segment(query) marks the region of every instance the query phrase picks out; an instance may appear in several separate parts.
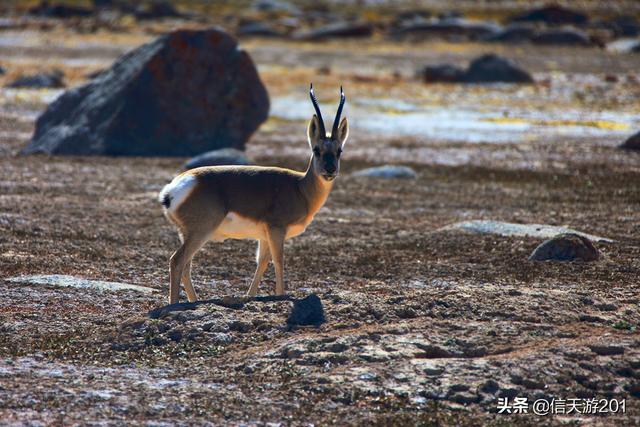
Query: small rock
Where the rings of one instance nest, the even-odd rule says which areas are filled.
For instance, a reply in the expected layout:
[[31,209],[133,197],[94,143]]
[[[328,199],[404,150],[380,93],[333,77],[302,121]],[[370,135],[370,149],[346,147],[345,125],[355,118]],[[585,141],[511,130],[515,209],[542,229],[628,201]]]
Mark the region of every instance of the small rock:
[[338,22],[306,32],[295,34],[294,38],[301,40],[316,41],[332,38],[370,37],[373,33],[373,27],[371,24],[363,22]]
[[513,24],[506,27],[501,31],[494,35],[486,39],[487,41],[509,43],[519,43],[531,41],[531,40],[536,34],[535,29],[529,25],[517,24]]
[[417,347],[423,352],[415,356],[421,358],[431,359],[436,358],[447,358],[456,357],[456,355],[448,350],[436,345],[431,344],[415,343],[416,347]]
[[383,165],[385,166],[374,167],[361,170],[354,173],[351,175],[357,177],[367,177],[391,179],[397,178],[408,179],[413,179],[417,178],[416,172],[412,169],[406,166],[388,165]]
[[591,351],[599,355],[605,356],[620,355],[624,354],[625,350],[623,347],[614,345],[593,345],[588,347],[592,350]]
[[177,329],[172,329],[174,330],[169,331],[167,335],[169,339],[170,339],[175,342],[177,342],[181,340],[183,336],[183,334],[181,330]]
[[449,396],[447,399],[454,402],[465,405],[471,404],[479,402],[480,398],[479,396],[471,393],[459,392],[461,393],[455,393]]
[[579,320],[581,321],[593,323],[602,323],[606,320],[598,316],[588,315],[589,314],[584,314],[579,316]]
[[62,71],[58,70],[55,70],[50,73],[45,73],[20,77],[7,85],[8,88],[32,88],[36,89],[43,88],[61,88],[65,87],[63,79],[64,75]]
[[134,9],[134,16],[140,20],[150,20],[168,18],[175,18],[184,17],[177,10],[169,0],[152,0],[146,7],[142,5]]
[[421,72],[421,77],[425,83],[453,83],[461,81],[465,72],[462,68],[447,64],[441,64],[439,65],[429,65],[423,68]]
[[468,385],[464,384],[454,384],[450,386],[450,391],[453,392],[468,391],[470,387]]
[[630,395],[636,398],[640,398],[640,381],[636,381],[626,385],[624,388],[628,391]]
[[517,83],[532,83],[533,79],[530,74],[514,65],[511,61],[493,54],[486,54],[472,61],[468,69],[465,73],[463,77],[464,82],[471,83],[490,83],[494,82]]
[[337,353],[346,351],[348,348],[347,344],[341,343],[336,343],[338,342],[328,345],[326,349],[327,351]]
[[480,390],[485,393],[489,394],[493,394],[498,391],[500,387],[499,383],[494,380],[490,379],[486,381],[480,386]]
[[591,46],[593,43],[587,34],[581,31],[573,29],[553,29],[551,30],[543,31],[533,37],[531,41],[535,44],[546,45],[560,45],[583,46]]
[[430,376],[436,376],[441,375],[444,371],[444,369],[439,367],[425,367],[423,370],[424,374]]
[[494,23],[487,22],[475,21],[453,17],[436,20],[417,20],[402,24],[392,32],[392,36],[396,37],[413,39],[440,38],[451,40],[478,40],[488,38],[498,33],[502,28]]
[[542,22],[548,24],[584,24],[588,22],[588,16],[583,13],[557,5],[550,5],[541,8],[532,10],[523,14],[516,16],[511,19],[512,22]]
[[325,322],[324,310],[320,299],[316,294],[312,294],[301,300],[294,300],[293,308],[290,315],[287,320],[287,324],[290,326],[318,326]]
[[[640,150],[640,132],[637,133],[629,137],[624,143],[619,146],[619,148],[629,150]],[[640,48],[640,43],[639,46]]]
[[640,25],[635,17],[630,15],[625,16],[619,16],[615,18],[608,22],[608,26],[613,30],[616,37],[635,37],[640,35]]
[[615,304],[611,303],[601,303],[599,304],[595,304],[594,307],[595,308],[601,311],[616,311],[618,307]]
[[249,165],[250,161],[249,160],[244,152],[233,148],[223,148],[220,149],[209,151],[194,157],[187,161],[184,166],[184,170],[207,166],[234,165]]
[[250,22],[244,23],[238,26],[236,33],[239,36],[248,36],[271,37],[279,37],[283,34],[269,25],[263,22],[255,22]]
[[577,234],[565,233],[567,234],[561,234],[551,239],[544,242],[537,247],[530,256],[528,260],[537,261],[558,261],[562,262],[569,261],[582,261],[587,262],[599,260],[599,255],[598,251],[591,241],[585,237]]
[[0,67],[0,75],[4,75],[6,72],[5,68],[1,66]]
[[228,324],[229,330],[238,332],[243,333],[249,332],[252,328],[252,324],[248,322],[238,320],[234,320],[236,321],[233,321]]
[[39,5],[36,6],[29,9],[27,13],[32,16],[55,18],[61,18],[84,17],[91,16],[93,12],[92,10],[84,7],[61,4],[51,4],[46,0],[42,0]]
[[506,388],[500,388],[498,395],[499,397],[506,398],[510,398],[510,399],[521,395],[521,393],[519,389],[515,388],[510,388],[504,387]]

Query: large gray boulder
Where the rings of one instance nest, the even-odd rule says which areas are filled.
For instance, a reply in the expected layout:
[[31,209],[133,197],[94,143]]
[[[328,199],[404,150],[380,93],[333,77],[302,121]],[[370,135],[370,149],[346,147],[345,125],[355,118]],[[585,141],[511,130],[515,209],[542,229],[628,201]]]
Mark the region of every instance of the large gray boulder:
[[118,59],[113,66],[85,85],[66,92],[50,105],[37,121],[33,140],[22,152],[78,155],[190,156],[214,149],[229,147],[244,149],[245,142],[267,117],[269,109],[268,95],[248,54],[239,48],[235,39],[220,29],[202,30],[177,30],[140,47]]

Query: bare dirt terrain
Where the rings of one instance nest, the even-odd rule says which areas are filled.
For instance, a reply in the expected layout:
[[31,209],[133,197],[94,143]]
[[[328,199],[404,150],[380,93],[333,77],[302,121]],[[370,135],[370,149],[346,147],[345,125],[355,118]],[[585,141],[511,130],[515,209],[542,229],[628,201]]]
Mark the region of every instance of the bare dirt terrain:
[[[259,164],[305,169],[308,156],[304,121],[313,113],[306,97],[309,80],[318,86],[323,105],[336,102],[338,85],[345,85],[352,128],[338,179],[328,201],[302,236],[285,243],[286,280],[294,299],[317,293],[323,304],[327,321],[319,327],[287,328],[292,301],[249,301],[236,308],[210,303],[152,318],[147,313],[168,303],[168,259],[179,243],[175,230],[163,216],[156,194],[181,168],[185,159],[20,156],[18,151],[28,143],[37,115],[55,91],[3,91],[0,109],[0,379],[0,424],[178,424],[455,425],[529,425],[548,424],[637,425],[640,421],[640,288],[640,155],[615,147],[638,127],[640,57],[592,49],[486,46],[477,44],[350,42],[311,43],[249,40],[243,44],[255,59],[272,98],[272,116],[248,144],[247,154]],[[35,31],[21,38],[22,48],[0,46],[2,64],[26,69],[60,67],[71,85],[83,83],[86,74],[109,65],[118,54],[152,38],[147,35],[72,35],[76,46],[59,47],[72,34],[59,28],[45,37]],[[481,219],[566,226],[615,241],[597,244],[600,261],[559,263],[527,261],[541,239],[469,233],[442,227],[461,221]],[[510,57],[533,73],[538,84],[523,86],[425,85],[413,76],[419,64],[452,61],[464,64],[489,49]],[[246,240],[207,245],[194,259],[193,280],[202,299],[246,293],[254,267],[255,243]],[[366,123],[367,114],[384,114],[388,123],[400,123],[405,112],[395,104],[371,104],[370,100],[399,100],[419,106],[486,113],[500,141],[472,138],[483,130],[461,128],[456,138],[415,134],[402,126],[380,129]],[[500,397],[538,399],[625,399],[627,412],[618,414],[536,416],[496,414]],[[154,293],[67,288],[11,282],[7,278],[32,274],[59,274],[136,284],[156,289]],[[385,180],[350,176],[359,169],[388,163],[409,165],[417,172],[417,179]],[[271,269],[260,289],[262,295],[274,293]],[[302,111],[302,117],[289,115],[283,99]],[[503,129],[514,122],[528,124],[525,131]],[[13,75],[0,76],[3,86]]]

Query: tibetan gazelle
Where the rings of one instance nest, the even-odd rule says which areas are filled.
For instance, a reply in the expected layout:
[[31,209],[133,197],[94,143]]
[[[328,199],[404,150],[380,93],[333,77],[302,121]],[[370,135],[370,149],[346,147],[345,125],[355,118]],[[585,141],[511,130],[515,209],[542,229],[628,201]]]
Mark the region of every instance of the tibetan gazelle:
[[247,294],[255,297],[261,279],[270,261],[273,260],[276,274],[276,294],[281,295],[285,293],[284,272],[284,241],[302,233],[325,202],[339,171],[341,153],[348,136],[348,123],[346,118],[340,119],[345,100],[344,92],[340,88],[340,102],[330,135],[326,132],[319,106],[311,84],[310,95],[316,114],[312,117],[307,130],[307,136],[312,153],[306,173],[277,167],[239,166],[217,166],[192,169],[177,176],[160,192],[159,199],[165,209],[165,214],[179,229],[182,245],[170,258],[170,282],[169,303],[177,303],[179,299],[180,283],[184,284],[188,300],[192,302],[198,299],[191,281],[191,263],[194,255],[208,240],[221,241],[228,239],[258,239],[257,267]]

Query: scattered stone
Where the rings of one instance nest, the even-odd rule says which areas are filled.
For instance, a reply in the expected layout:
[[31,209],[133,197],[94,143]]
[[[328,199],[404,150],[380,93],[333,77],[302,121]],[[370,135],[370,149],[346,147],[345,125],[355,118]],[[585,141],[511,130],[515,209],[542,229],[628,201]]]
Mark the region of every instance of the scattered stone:
[[280,32],[268,24],[263,22],[250,22],[242,24],[237,28],[236,33],[239,36],[249,36],[272,37],[279,37],[283,35]]
[[297,15],[301,14],[300,9],[296,6],[292,4],[287,1],[279,0],[256,0],[253,5],[253,8],[258,11],[264,12],[268,12],[276,14],[286,14]]
[[294,35],[295,39],[311,41],[317,41],[332,38],[370,37],[373,33],[373,27],[370,23],[356,22],[338,22],[306,32],[300,33]]
[[470,387],[469,385],[465,384],[454,384],[450,386],[450,391],[453,392],[468,391]]
[[422,20],[415,21],[403,24],[393,31],[392,35],[396,37],[416,39],[433,38],[440,38],[452,40],[479,40],[488,38],[498,33],[501,29],[501,27],[493,23],[467,20],[458,18],[446,18],[439,20],[432,20],[428,21]]
[[291,327],[300,326],[318,326],[325,322],[324,310],[320,298],[315,294],[311,294],[303,299],[293,301],[293,307],[290,315],[287,320],[287,324]]
[[575,234],[586,238],[592,241],[608,243],[612,243],[613,240],[602,237],[581,232],[569,228],[542,224],[522,224],[512,223],[490,220],[474,220],[460,222],[441,228],[440,231],[458,230],[482,234],[492,234],[504,236],[529,237],[545,239],[552,238],[560,234]]
[[13,277],[6,279],[8,282],[17,283],[41,285],[47,285],[60,287],[89,288],[104,291],[113,291],[128,290],[146,293],[156,292],[157,290],[152,288],[125,283],[85,279],[67,275],[29,275]]
[[46,88],[61,88],[66,87],[63,80],[64,74],[61,70],[55,70],[50,73],[46,73],[24,76],[18,78],[5,86],[9,88],[31,88],[35,89]]
[[248,138],[267,117],[269,108],[268,95],[248,54],[239,48],[236,41],[221,29],[202,30],[178,30],[162,36],[121,57],[112,67],[85,85],[68,91],[51,104],[37,120],[34,138],[22,153],[42,152],[52,154],[87,155],[132,155],[147,156],[170,155],[176,156],[193,155],[217,148],[230,147],[242,149]]
[[620,355],[624,354],[625,350],[623,347],[614,345],[593,345],[589,346],[590,350],[595,353],[599,355],[605,356]]
[[601,303],[599,304],[595,304],[594,307],[595,308],[601,311],[616,311],[618,307],[615,304],[611,303]]
[[629,150],[640,150],[640,132],[637,133],[629,137],[624,143],[619,146],[619,148]]
[[507,398],[511,399],[517,396],[521,396],[521,392],[518,388],[514,388],[504,387],[505,388],[500,388],[498,395],[499,397],[503,398]]
[[137,20],[151,20],[167,18],[179,18],[184,16],[177,11],[177,10],[169,0],[155,0],[146,5],[140,5],[132,11]]
[[462,81],[465,71],[465,70],[459,67],[448,64],[440,64],[438,65],[428,65],[421,72],[423,81],[426,83],[453,83]]
[[541,32],[534,36],[531,40],[534,44],[545,45],[559,45],[582,46],[592,46],[593,43],[587,34],[582,31],[574,29],[553,29]]
[[439,367],[425,367],[423,370],[424,374],[430,376],[437,376],[441,375],[444,371],[444,369]]
[[90,16],[94,13],[91,9],[80,6],[61,4],[52,4],[46,0],[42,0],[39,5],[33,7],[28,10],[28,15],[41,17],[54,18],[60,18],[85,17]]
[[486,54],[472,61],[462,80],[468,83],[491,83],[495,82],[516,83],[532,83],[533,79],[530,74],[514,65],[511,61],[493,54]]
[[432,359],[437,358],[448,358],[455,357],[459,356],[459,355],[441,347],[436,345],[431,344],[415,343],[417,348],[423,352],[419,354],[415,357],[420,358]]
[[233,165],[249,165],[250,161],[244,152],[233,148],[223,148],[221,149],[209,151],[192,158],[185,163],[184,168],[186,170],[206,166]]
[[490,379],[486,381],[480,386],[480,391],[481,391],[488,394],[493,394],[497,392],[500,388],[500,386],[498,382],[494,380]]
[[417,179],[417,173],[412,169],[406,166],[388,165],[383,165],[385,166],[374,167],[361,170],[353,173],[352,176],[357,177],[381,178],[390,179],[398,178],[405,179]]
[[233,321],[228,324],[229,330],[238,332],[243,333],[249,332],[252,328],[252,324],[248,322],[238,320],[234,320],[236,321]]
[[529,42],[537,34],[534,28],[528,25],[518,24],[511,24],[496,34],[487,38],[486,41],[510,43],[516,43]]
[[593,323],[602,323],[606,321],[602,317],[585,314],[579,316],[579,320],[581,321]]
[[4,75],[6,72],[5,68],[1,66],[0,67],[0,75]]
[[447,399],[449,400],[463,405],[467,405],[479,402],[480,396],[471,393],[462,392],[458,393],[451,394]]
[[457,67],[446,64],[425,67],[422,72],[423,80],[427,83],[433,82],[454,83],[533,83],[533,79],[530,74],[514,65],[511,61],[493,54],[487,54],[473,60],[466,71]]
[[179,342],[182,339],[183,335],[182,331],[178,329],[174,329],[170,331],[169,331],[167,335],[169,339],[170,339],[175,342]]
[[580,235],[566,232],[544,242],[537,247],[530,256],[528,260],[537,261],[583,261],[587,262],[599,260],[599,254],[597,249],[589,239]]
[[579,25],[588,23],[588,16],[580,12],[557,5],[550,5],[541,8],[532,10],[523,14],[516,16],[511,19],[512,22],[540,22],[553,25],[562,24],[574,24]]
[[619,16],[613,19],[607,23],[609,28],[613,30],[615,37],[635,37],[640,35],[640,25],[635,17],[630,15],[625,16]]

